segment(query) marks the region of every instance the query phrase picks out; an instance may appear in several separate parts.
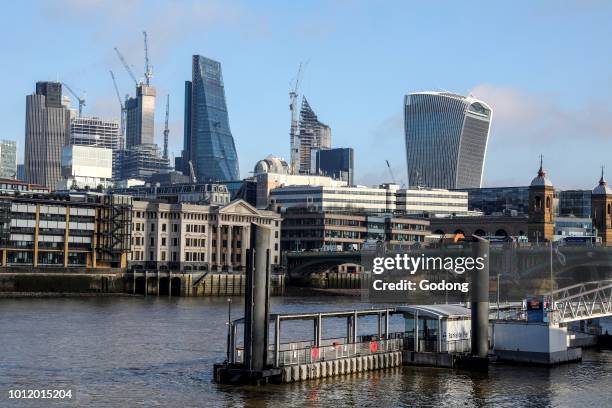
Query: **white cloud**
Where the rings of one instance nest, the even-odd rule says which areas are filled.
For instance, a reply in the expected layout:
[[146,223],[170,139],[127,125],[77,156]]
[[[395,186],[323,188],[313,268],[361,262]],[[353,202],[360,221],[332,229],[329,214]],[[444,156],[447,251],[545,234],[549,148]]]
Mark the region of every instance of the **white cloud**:
[[485,185],[507,185],[512,182],[516,185],[526,185],[537,170],[538,154],[543,154],[550,175],[557,186],[568,187],[590,186],[594,180],[584,178],[584,173],[589,174],[591,166],[595,175],[599,165],[610,161],[605,153],[612,147],[612,110],[610,106],[596,101],[589,101],[568,108],[556,95],[534,93],[511,87],[488,84],[481,84],[471,89],[471,94],[489,103],[493,109],[493,120],[485,169]]

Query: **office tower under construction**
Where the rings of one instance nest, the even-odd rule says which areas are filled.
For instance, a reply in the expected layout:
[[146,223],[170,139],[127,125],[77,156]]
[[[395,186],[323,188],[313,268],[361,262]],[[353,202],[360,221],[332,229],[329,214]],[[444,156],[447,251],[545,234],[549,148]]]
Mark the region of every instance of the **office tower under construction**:
[[106,120],[95,117],[90,117],[78,116],[71,119],[70,136],[70,144],[75,145],[97,147],[110,149],[114,151],[120,149],[120,126],[118,120]]
[[169,167],[169,161],[161,156],[160,148],[155,144],[144,144],[133,146],[124,150],[116,151],[113,157],[113,180],[126,180],[133,179],[146,180],[152,175],[163,171],[167,171]]
[[319,121],[316,115],[305,97],[303,96],[300,114],[299,129],[299,173],[306,174],[310,173],[312,165],[312,159],[314,158],[313,151],[331,148],[331,128],[325,124]]
[[128,99],[126,103],[126,147],[129,148],[136,145],[147,144],[154,144],[154,121],[156,92],[155,88],[149,85],[139,84],[136,88],[136,97]]

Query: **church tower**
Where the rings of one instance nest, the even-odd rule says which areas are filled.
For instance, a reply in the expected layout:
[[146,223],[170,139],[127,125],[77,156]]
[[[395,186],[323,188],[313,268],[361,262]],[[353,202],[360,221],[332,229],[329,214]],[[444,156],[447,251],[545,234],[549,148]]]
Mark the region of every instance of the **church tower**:
[[609,187],[604,177],[603,166],[601,176],[601,177],[597,186],[592,190],[591,203],[591,213],[593,225],[597,232],[597,236],[601,238],[602,243],[607,244],[612,243],[612,188]]
[[543,161],[541,155],[540,167],[537,175],[532,181],[529,188],[528,235],[528,241],[533,242],[553,241],[554,233],[554,213],[553,209],[554,193],[554,188],[552,182],[546,177],[546,173],[543,169]]

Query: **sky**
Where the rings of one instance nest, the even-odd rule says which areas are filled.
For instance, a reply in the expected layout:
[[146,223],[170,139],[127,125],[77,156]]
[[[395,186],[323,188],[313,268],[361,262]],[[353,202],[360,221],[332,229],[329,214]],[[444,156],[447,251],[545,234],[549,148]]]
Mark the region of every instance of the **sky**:
[[538,170],[540,153],[544,156],[545,169],[557,188],[592,188],[597,182],[603,164],[612,178],[612,61],[612,2],[591,0],[487,2],[477,1],[222,1],[55,0],[6,3],[0,16],[1,83],[0,114],[0,138],[18,141],[20,162],[23,158],[26,95],[34,92],[38,80],[60,80],[86,95],[85,115],[119,119],[120,109],[108,70],[114,70],[122,95],[134,92],[134,86],[112,49],[118,47],[139,78],[144,70],[143,30],[148,31],[150,54],[158,96],[156,111],[156,140],[161,147],[166,95],[170,95],[170,151],[178,156],[182,148],[184,81],[191,79],[191,55],[200,54],[221,62],[231,129],[235,140],[242,178],[248,176],[257,161],[271,154],[288,158],[290,117],[288,93],[300,63],[306,63],[299,92],[306,97],[321,121],[332,127],[332,147],[354,147],[356,183],[374,185],[392,179],[384,160],[389,160],[397,183],[407,183],[402,107],[404,94],[426,90],[445,90],[481,98],[493,107],[493,120],[484,169],[483,186],[527,185]]

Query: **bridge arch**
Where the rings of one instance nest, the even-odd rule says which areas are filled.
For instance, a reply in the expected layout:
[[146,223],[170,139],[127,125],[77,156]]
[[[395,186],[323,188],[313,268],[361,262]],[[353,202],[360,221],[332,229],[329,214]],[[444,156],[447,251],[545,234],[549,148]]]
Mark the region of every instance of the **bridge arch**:
[[482,237],[485,237],[487,235],[485,231],[482,229],[476,229],[478,230],[474,231],[474,235]]
[[508,234],[506,230],[501,228],[497,230],[496,229],[495,236],[506,237],[508,236]]

